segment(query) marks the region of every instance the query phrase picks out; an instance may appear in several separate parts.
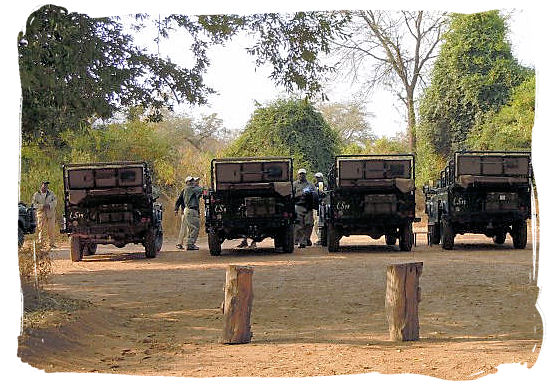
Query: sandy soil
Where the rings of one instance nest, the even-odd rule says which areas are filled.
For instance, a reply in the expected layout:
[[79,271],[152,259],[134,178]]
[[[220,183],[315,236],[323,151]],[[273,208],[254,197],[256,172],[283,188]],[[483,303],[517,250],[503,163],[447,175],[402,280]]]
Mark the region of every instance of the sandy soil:
[[[54,277],[47,290],[73,298],[89,301],[91,305],[70,314],[67,320],[24,333],[20,338],[19,356],[23,361],[46,371],[96,372],[150,375],[201,377],[222,376],[307,376],[349,374],[370,372],[391,373],[414,373],[455,380],[473,379],[495,372],[498,365],[505,363],[526,363],[529,368],[536,362],[542,339],[542,323],[535,306],[538,290],[533,278],[533,254],[530,241],[526,250],[513,250],[510,237],[503,246],[495,246],[490,239],[477,235],[457,236],[455,251],[444,251],[438,246],[427,247],[424,236],[419,236],[417,246],[409,253],[403,253],[379,240],[356,236],[343,239],[343,251],[333,254],[320,247],[298,249],[291,255],[273,253],[271,240],[264,241],[257,250],[236,250],[237,240],[224,243],[222,257],[210,257],[204,239],[199,242],[200,251],[188,252],[175,250],[174,241],[166,241],[157,259],[146,259],[141,246],[131,246],[121,249],[99,245],[98,254],[79,263],[71,263],[66,247],[54,251]],[[387,264],[422,260],[424,268],[420,281],[422,296],[420,307],[420,341],[401,343],[390,342],[384,309]],[[254,298],[252,316],[253,343],[243,345],[223,345],[218,343],[222,324],[221,304],[227,264],[253,265]]]

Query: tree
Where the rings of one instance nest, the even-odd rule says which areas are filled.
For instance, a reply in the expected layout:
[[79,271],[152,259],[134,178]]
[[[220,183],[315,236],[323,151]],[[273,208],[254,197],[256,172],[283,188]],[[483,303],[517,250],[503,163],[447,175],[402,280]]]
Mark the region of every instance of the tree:
[[90,124],[93,119],[112,117],[114,113],[122,108],[138,105],[155,110],[168,104],[169,95],[173,95],[177,100],[184,99],[191,103],[203,103],[211,90],[204,85],[201,74],[207,64],[199,49],[195,50],[197,61],[192,69],[179,68],[170,62],[148,54],[133,45],[131,36],[123,33],[121,24],[114,19],[106,18],[93,19],[84,14],[70,13],[64,8],[48,5],[32,13],[28,19],[25,32],[19,35],[19,60],[23,100],[22,111],[22,131],[24,139],[44,141],[51,139],[57,140],[62,131],[76,129]]
[[322,116],[309,101],[292,99],[291,100],[278,100],[264,107],[257,108],[242,133],[228,149],[224,155],[241,157],[252,156],[291,156],[294,160],[294,169],[303,167],[311,171],[326,173],[332,163],[334,155],[338,154],[339,139],[337,134],[327,123]]
[[421,84],[429,62],[435,57],[435,50],[440,41],[442,29],[446,21],[444,13],[429,13],[422,11],[411,12],[407,11],[396,12],[384,11],[355,11],[350,13],[352,21],[344,32],[347,38],[335,41],[336,48],[334,52],[344,66],[350,67],[355,78],[360,78],[359,74],[362,70],[365,62],[372,64],[373,73],[367,81],[367,86],[371,88],[377,85],[383,85],[396,94],[407,110],[407,132],[410,151],[415,152],[416,148],[416,91]]
[[534,124],[535,110],[535,76],[533,72],[527,79],[512,91],[512,95],[508,104],[504,106],[497,112],[488,112],[481,123],[476,125],[469,133],[467,140],[469,148],[480,150],[531,150],[532,129]]
[[364,111],[363,105],[356,101],[346,103],[324,103],[319,106],[319,110],[332,129],[334,129],[339,135],[343,145],[358,144],[363,146],[365,142],[374,140],[374,135],[371,127],[367,119],[373,115]]
[[452,15],[449,31],[445,34],[440,53],[434,65],[430,87],[425,90],[420,106],[421,130],[438,154],[448,157],[454,151],[467,148],[466,138],[474,125],[483,120],[483,116],[491,111],[495,112],[508,102],[512,89],[522,82],[526,74],[512,55],[510,46],[506,39],[507,27],[503,18],[497,10],[469,15],[457,14]]
[[[124,32],[122,23],[116,18],[91,18],[84,14],[69,13],[65,8],[47,5],[32,13],[28,19],[25,32],[19,35],[19,56],[23,102],[22,131],[24,140],[59,141],[61,132],[89,125],[95,119],[109,119],[116,112],[129,107],[140,106],[149,113],[150,121],[160,121],[162,108],[171,108],[174,103],[187,102],[193,104],[204,104],[213,90],[204,83],[202,75],[209,66],[207,52],[210,45],[223,43],[243,29],[257,37],[249,52],[257,58],[258,66],[268,62],[273,68],[271,77],[289,90],[299,90],[311,95],[319,92],[322,74],[331,69],[318,63],[318,55],[327,51],[329,38],[337,33],[342,17],[337,13],[301,12],[289,15],[265,14],[242,17],[234,15],[193,16],[173,15],[157,22],[159,38],[169,36],[171,30],[177,28],[187,31],[191,42],[189,51],[195,61],[191,68],[182,68],[173,63],[134,45],[132,37]],[[136,15],[135,31],[139,30],[148,19],[148,15]]]

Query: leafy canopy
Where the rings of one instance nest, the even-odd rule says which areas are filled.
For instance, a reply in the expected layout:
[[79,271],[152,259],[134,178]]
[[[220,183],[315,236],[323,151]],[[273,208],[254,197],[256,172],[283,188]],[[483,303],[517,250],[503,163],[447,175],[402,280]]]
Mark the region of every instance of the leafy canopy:
[[[173,15],[156,22],[160,37],[167,38],[173,30],[182,29],[186,31],[191,41],[189,53],[194,60],[190,68],[183,68],[170,61],[149,53],[134,44],[133,37],[124,31],[122,22],[117,18],[94,18],[53,5],[47,5],[29,15],[25,31],[19,34],[19,60],[23,100],[22,131],[24,140],[37,140],[42,143],[49,141],[62,144],[60,136],[63,131],[80,129],[99,119],[109,119],[118,111],[138,106],[146,110],[150,121],[160,121],[162,108],[172,108],[175,103],[203,104],[213,90],[204,83],[203,76],[210,63],[207,54],[209,46],[223,43],[243,29],[252,35],[255,43],[247,51],[256,57],[258,65],[268,64],[272,66],[272,79],[290,91],[297,90],[312,96],[320,91],[322,75],[331,68],[319,64],[318,56],[327,52],[329,38],[337,33],[345,17],[337,13],[301,12],[287,15],[277,14],[260,14],[243,17],[234,15],[195,16]],[[148,15],[136,15],[135,31],[139,31],[148,19]]]
[[426,89],[420,104],[421,131],[439,154],[447,157],[454,151],[467,148],[466,139],[474,124],[482,119],[484,114],[497,110],[508,102],[512,89],[524,80],[525,72],[512,55],[511,48],[506,38],[507,30],[504,18],[496,10],[469,15],[459,14],[451,15],[450,29],[445,33],[440,53],[435,63],[430,87]]
[[289,156],[294,158],[294,169],[305,168],[310,172],[327,172],[338,150],[340,140],[336,132],[327,123],[321,113],[317,111],[309,101],[303,100],[289,99],[291,100],[278,100],[264,107],[257,107],[243,132],[225,152],[226,156],[246,157],[251,156]]

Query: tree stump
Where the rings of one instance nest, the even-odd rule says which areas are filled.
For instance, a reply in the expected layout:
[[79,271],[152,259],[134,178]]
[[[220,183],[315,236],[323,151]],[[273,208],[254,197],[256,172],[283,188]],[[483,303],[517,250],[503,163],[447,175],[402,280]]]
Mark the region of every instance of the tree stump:
[[220,342],[224,344],[236,344],[249,343],[252,337],[250,322],[253,296],[252,287],[252,275],[253,271],[252,267],[244,266],[229,265],[226,272],[225,294],[223,306],[224,322],[222,335]]
[[419,280],[423,266],[423,262],[414,262],[416,263],[396,264],[387,266],[387,276],[386,299],[385,304],[386,310],[386,314],[389,325],[390,340],[395,341],[413,341],[419,339],[418,303],[421,299]]

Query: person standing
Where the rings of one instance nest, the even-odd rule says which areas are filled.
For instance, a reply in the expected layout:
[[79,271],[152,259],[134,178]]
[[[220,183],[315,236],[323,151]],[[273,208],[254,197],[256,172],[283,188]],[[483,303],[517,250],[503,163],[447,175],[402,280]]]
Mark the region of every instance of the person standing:
[[183,249],[183,243],[184,239],[187,240],[188,233],[187,232],[187,225],[185,221],[185,215],[184,213],[185,209],[184,196],[185,188],[191,185],[191,181],[193,178],[189,175],[185,180],[185,186],[182,190],[175,204],[175,215],[177,216],[181,207],[181,218],[180,229],[177,240],[176,248]]
[[307,181],[306,174],[306,170],[302,168],[298,170],[298,180],[294,181],[293,185],[295,200],[295,210],[297,219],[297,223],[295,225],[295,237],[300,249],[312,244],[310,239],[313,228],[313,212],[312,212],[315,187]]
[[319,216],[323,214],[322,210],[321,212],[322,207],[321,201],[325,194],[325,189],[324,176],[320,171],[315,174],[315,183],[314,183],[318,197],[319,204],[313,208],[316,212],[314,215],[314,229],[318,239],[314,245],[321,245],[321,235],[319,225]]
[[55,247],[55,211],[57,203],[57,199],[54,193],[49,190],[49,181],[43,181],[39,191],[35,192],[32,199],[32,204],[36,210],[38,233],[38,242],[42,245],[44,245],[47,236],[49,239],[49,246],[53,248]]
[[186,225],[187,241],[186,250],[190,251],[200,249],[195,244],[198,237],[200,226],[199,203],[199,199],[203,192],[203,188],[197,185],[199,178],[191,177],[189,176],[186,180],[186,186],[183,192],[184,212],[184,220]]

